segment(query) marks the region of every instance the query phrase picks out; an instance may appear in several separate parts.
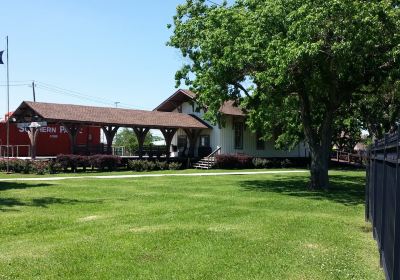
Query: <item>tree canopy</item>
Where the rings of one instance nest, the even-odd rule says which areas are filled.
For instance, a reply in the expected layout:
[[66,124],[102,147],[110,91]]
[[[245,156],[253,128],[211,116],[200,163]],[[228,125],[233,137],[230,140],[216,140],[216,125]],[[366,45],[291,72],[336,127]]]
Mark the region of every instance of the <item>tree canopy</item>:
[[[128,128],[124,128],[118,132],[115,138],[114,143],[116,146],[121,146],[126,147],[128,151],[132,153],[136,151],[138,148],[138,142],[137,138],[132,129]],[[151,132],[148,132],[145,138],[144,145],[150,145],[155,141],[162,140],[162,138],[158,136],[152,135]]]
[[[375,103],[374,98],[381,99],[384,83],[390,84],[398,79],[400,44],[398,1],[327,0],[236,0],[234,4],[210,5],[203,0],[187,0],[185,4],[179,5],[174,19],[173,32],[168,45],[180,49],[187,62],[176,74],[178,86],[182,81],[198,94],[198,101],[208,106],[208,117],[215,120],[218,116],[218,110],[223,101],[233,99],[248,112],[247,123],[251,129],[262,131],[267,139],[276,135],[276,144],[291,147],[304,138],[309,146],[311,154],[311,188],[327,188],[329,184],[328,173],[329,154],[336,125],[344,124],[341,113],[347,108],[360,108],[362,100],[365,107]],[[360,118],[365,116],[365,112],[360,112]]]

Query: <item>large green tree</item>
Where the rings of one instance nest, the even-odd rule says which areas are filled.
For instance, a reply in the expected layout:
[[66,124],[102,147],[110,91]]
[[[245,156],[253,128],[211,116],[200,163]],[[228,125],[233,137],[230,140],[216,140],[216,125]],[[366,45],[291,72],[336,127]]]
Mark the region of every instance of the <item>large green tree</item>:
[[[377,89],[372,89],[375,94],[358,94],[359,100],[358,106],[354,111],[358,114],[363,125],[363,128],[369,132],[370,138],[381,139],[384,135],[384,133],[393,132],[397,129],[396,122],[400,121],[400,81],[398,80],[394,81],[390,79]],[[396,71],[400,71],[400,69],[395,69]]]
[[182,81],[199,95],[198,100],[207,106],[210,118],[215,118],[222,102],[234,98],[248,113],[247,122],[251,129],[263,131],[266,138],[274,135],[278,145],[291,146],[303,137],[308,143],[311,154],[311,188],[329,188],[328,165],[335,123],[340,116],[337,111],[342,107],[357,103],[356,94],[378,94],[377,90],[366,90],[378,88],[391,75],[396,75],[395,69],[399,67],[399,11],[396,1],[336,0],[237,0],[230,6],[225,2],[217,6],[203,0],[189,0],[178,6],[173,26],[173,33],[168,44],[181,50],[186,62],[176,74],[178,85]]
[[[114,145],[124,147],[131,153],[133,153],[138,150],[138,142],[137,138],[135,134],[131,128],[122,128],[117,134],[114,141]],[[162,140],[162,138],[158,136],[152,135],[152,133],[148,132],[145,138],[144,145],[150,145],[155,141]]]
[[333,125],[333,143],[339,151],[343,151],[352,153],[357,143],[363,142],[362,136],[362,132],[361,128],[363,127],[362,119],[360,115],[360,111],[358,109],[358,104],[351,104],[354,106],[343,106],[338,110],[337,114],[341,117],[336,119]]

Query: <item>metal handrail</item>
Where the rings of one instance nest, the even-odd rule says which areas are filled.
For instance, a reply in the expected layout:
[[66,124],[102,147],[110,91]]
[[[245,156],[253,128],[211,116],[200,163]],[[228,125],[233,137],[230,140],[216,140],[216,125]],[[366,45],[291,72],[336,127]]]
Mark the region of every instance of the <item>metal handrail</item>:
[[132,153],[128,152],[128,149],[124,146],[112,146],[112,153],[113,155],[122,156],[132,156]]
[[207,166],[208,168],[212,167],[210,163],[210,159],[213,158],[213,165],[215,162],[215,155],[221,151],[221,147],[219,146],[217,146],[217,147],[212,153],[207,156],[206,155],[207,161]]

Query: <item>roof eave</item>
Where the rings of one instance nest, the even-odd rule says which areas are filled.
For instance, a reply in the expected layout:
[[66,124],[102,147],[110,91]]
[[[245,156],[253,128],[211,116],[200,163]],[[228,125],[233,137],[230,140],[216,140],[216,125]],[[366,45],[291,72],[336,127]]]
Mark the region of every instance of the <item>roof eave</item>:
[[185,90],[181,89],[179,89],[170,96],[154,109],[152,110],[154,111],[158,111],[172,99],[172,98],[181,93],[193,100],[194,98],[185,92]]

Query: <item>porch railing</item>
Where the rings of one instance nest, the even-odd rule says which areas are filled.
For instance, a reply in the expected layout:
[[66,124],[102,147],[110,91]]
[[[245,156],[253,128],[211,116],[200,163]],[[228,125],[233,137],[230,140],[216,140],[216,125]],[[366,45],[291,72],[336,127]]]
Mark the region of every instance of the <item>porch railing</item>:
[[340,151],[332,151],[331,158],[332,161],[336,161],[338,162],[350,164],[354,165],[365,166],[367,161],[367,155],[365,154],[358,154]]
[[25,157],[30,157],[31,155],[31,149],[30,145],[0,145],[0,157]]

